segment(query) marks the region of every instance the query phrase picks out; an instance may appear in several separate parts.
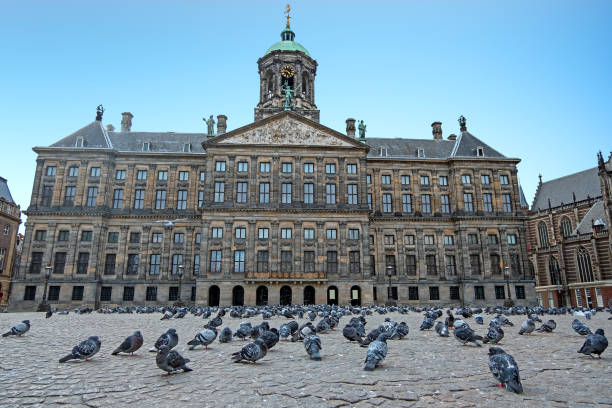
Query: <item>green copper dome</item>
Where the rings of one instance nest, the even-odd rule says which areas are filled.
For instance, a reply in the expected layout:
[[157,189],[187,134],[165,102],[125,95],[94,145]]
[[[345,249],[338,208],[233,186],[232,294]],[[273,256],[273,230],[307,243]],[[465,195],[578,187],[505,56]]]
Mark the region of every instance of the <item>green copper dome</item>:
[[272,52],[277,50],[284,51],[300,51],[310,57],[309,53],[301,44],[294,41],[295,33],[289,28],[285,28],[281,33],[281,39],[283,40],[278,42],[269,47],[264,56]]

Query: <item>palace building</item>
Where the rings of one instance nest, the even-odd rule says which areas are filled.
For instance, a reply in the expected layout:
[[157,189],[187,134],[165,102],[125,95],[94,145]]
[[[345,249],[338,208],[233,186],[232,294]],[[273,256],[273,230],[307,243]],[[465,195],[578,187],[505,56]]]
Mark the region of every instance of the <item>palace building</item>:
[[535,304],[534,275],[529,267],[525,224],[528,209],[517,180],[517,158],[506,157],[467,130],[466,118],[460,117],[460,131],[443,139],[440,121],[432,124],[432,136],[412,138],[367,137],[364,124],[348,118],[344,134],[321,124],[315,97],[317,64],[287,23],[279,40],[258,60],[260,92],[252,123],[227,132],[227,116],[221,115],[207,121],[209,131],[195,134],[131,131],[132,113],[123,113],[120,132],[104,126],[102,108],[93,122],[48,147],[34,147],[38,156],[21,262],[13,280],[12,309],[32,309],[46,296],[52,306],[91,305],[167,304],[177,300],[206,305],[302,303],[365,304],[392,302],[404,304],[502,304],[507,297],[520,304]]
[[6,179],[0,176],[0,307],[4,309],[8,303],[9,293],[12,273],[17,253],[17,249],[20,244],[18,234],[18,228],[21,223],[21,212],[20,208],[13,199]]

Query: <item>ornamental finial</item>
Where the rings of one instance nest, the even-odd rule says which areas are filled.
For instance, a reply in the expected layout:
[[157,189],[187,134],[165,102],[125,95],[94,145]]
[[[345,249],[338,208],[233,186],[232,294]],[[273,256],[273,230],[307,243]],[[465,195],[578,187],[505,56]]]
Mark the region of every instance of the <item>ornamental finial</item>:
[[289,13],[291,10],[291,8],[289,4],[287,4],[285,11],[287,21],[286,23],[286,27],[289,28],[290,28],[290,18]]

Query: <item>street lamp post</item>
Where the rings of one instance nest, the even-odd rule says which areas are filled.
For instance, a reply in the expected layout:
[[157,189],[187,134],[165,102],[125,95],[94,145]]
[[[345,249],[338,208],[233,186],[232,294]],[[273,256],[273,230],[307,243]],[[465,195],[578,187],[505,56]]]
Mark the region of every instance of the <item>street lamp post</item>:
[[47,291],[48,281],[50,277],[52,267],[50,266],[52,265],[47,265],[45,268],[45,273],[44,275],[45,281],[42,301],[38,306],[37,312],[47,312],[51,310],[50,306],[47,302]]
[[386,274],[389,280],[388,283],[388,296],[387,305],[394,305],[395,303],[392,299],[392,295],[391,278],[393,274],[393,266],[391,265],[387,265],[386,268]]
[[184,306],[184,305],[181,299],[182,287],[182,282],[184,266],[181,264],[179,265],[178,266],[178,272],[177,270],[179,281],[178,296],[178,300],[173,304],[176,306]]
[[506,266],[504,269],[504,276],[506,281],[507,293],[507,297],[505,301],[504,302],[504,306],[507,307],[511,307],[515,304],[511,298],[510,285],[509,280],[510,276],[509,267]]

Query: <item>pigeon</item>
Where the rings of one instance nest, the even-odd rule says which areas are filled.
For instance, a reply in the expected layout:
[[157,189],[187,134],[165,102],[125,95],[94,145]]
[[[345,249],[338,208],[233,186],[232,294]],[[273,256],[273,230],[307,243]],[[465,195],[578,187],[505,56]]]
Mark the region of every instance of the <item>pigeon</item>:
[[421,332],[422,331],[431,329],[434,325],[435,321],[431,318],[427,317],[425,317],[420,327]]
[[312,310],[308,312],[307,315],[310,321],[314,321],[316,317],[316,315]]
[[526,334],[530,335],[535,329],[535,324],[533,320],[531,319],[527,319],[521,326],[521,327],[518,333],[520,335]]
[[294,334],[291,340],[293,342],[299,341],[304,339],[311,334],[315,334],[316,333],[316,329],[315,328],[311,322],[307,322],[298,329]]
[[454,323],[455,319],[450,310],[447,310],[447,316],[445,320],[445,325],[450,329],[454,329]]
[[135,351],[141,347],[143,343],[143,337],[140,331],[136,331],[133,335],[127,337],[112,353],[112,355],[117,355],[121,352],[128,353],[133,356]]
[[316,332],[321,333],[325,333],[330,329],[330,325],[328,323],[326,319],[321,319],[323,320],[320,320],[316,327]]
[[186,312],[183,310],[179,311],[174,317],[176,319],[181,319],[185,317],[186,316]]
[[405,336],[407,336],[409,332],[409,328],[405,322],[400,322],[402,323],[397,324],[393,330],[390,336],[391,341],[392,340],[397,340],[395,339],[403,340]]
[[364,347],[367,346],[378,338],[379,335],[383,332],[379,326],[378,328],[374,329],[368,333],[366,337],[360,345]]
[[166,345],[161,345],[157,354],[156,359],[156,363],[158,367],[162,370],[167,372],[162,376],[167,376],[172,373],[179,370],[183,370],[184,373],[193,370],[185,365],[191,360],[182,357],[177,351],[171,349]]
[[361,337],[358,333],[358,329],[357,328],[353,326],[347,325],[343,330],[343,335],[347,340],[352,341],[357,341],[358,343],[362,343],[362,340],[363,341]]
[[162,345],[167,345],[169,349],[174,348],[178,343],[178,335],[174,328],[169,328],[167,332],[161,335],[156,342],[153,348],[148,351],[153,352],[157,352]]
[[232,339],[232,332],[230,328],[228,327],[224,327],[219,334],[219,342],[222,343],[226,343],[231,341]]
[[2,335],[2,337],[7,337],[11,335],[14,335],[21,336],[27,332],[30,328],[30,322],[29,320],[25,320],[21,322],[16,324],[7,332]]
[[579,334],[584,336],[592,334],[591,330],[583,323],[578,320],[579,319],[574,319],[572,323],[572,328]]
[[556,322],[553,320],[551,319],[541,325],[540,327],[536,329],[536,331],[543,332],[552,332],[556,327]]
[[50,310],[46,312],[45,318],[50,318],[53,314],[54,313]]
[[365,362],[364,371],[373,371],[377,365],[382,365],[387,354],[387,345],[386,341],[389,336],[385,333],[381,333],[376,340],[371,343],[368,347]]
[[489,369],[495,378],[500,381],[499,386],[505,386],[507,391],[518,393],[522,393],[523,391],[522,385],[520,379],[518,366],[512,356],[504,352],[504,350],[499,347],[489,347]]
[[484,324],[483,317],[482,315],[478,314],[474,316],[474,318],[477,324]]
[[268,350],[263,339],[259,338],[253,342],[249,343],[242,347],[240,351],[232,354],[232,361],[235,362],[249,361],[256,364],[257,360],[261,359],[266,355]]
[[578,352],[592,357],[592,354],[596,354],[601,360],[601,354],[604,352],[608,345],[608,341],[604,334],[604,330],[600,328],[595,331],[595,334],[588,335],[583,345]]
[[274,328],[273,329],[264,331],[259,337],[263,340],[266,345],[267,349],[269,350],[273,347],[278,343],[279,339],[278,331]]
[[500,325],[493,324],[489,324],[489,329],[487,333],[483,339],[483,343],[488,343],[497,344],[502,340],[504,336],[504,332]]
[[166,311],[160,320],[167,320],[173,317],[173,313],[169,311]]
[[208,350],[208,345],[212,343],[217,337],[217,331],[215,327],[211,328],[205,328],[195,335],[194,339],[193,339],[187,343],[190,347],[189,350],[193,350],[197,345],[203,345]]
[[465,326],[455,327],[454,334],[457,340],[461,342],[463,346],[464,345],[469,342],[473,342],[476,346],[481,347],[481,344],[476,340],[484,340],[481,336],[475,334],[475,333],[468,325],[464,323]]
[[236,337],[240,338],[244,341],[248,337],[251,335],[251,331],[252,327],[250,322],[242,322],[244,323],[240,323],[239,327],[236,331],[233,336]]
[[448,328],[443,322],[439,321],[438,321],[435,326],[435,330],[437,334],[441,337],[449,337],[449,333]]
[[218,327],[222,325],[222,319],[218,314],[215,318],[211,319],[207,325],[207,326],[211,328],[214,327]]
[[101,342],[97,336],[92,336],[77,345],[73,348],[71,353],[60,359],[59,362],[62,363],[72,359],[83,359],[87,361],[100,350]]
[[319,336],[315,334],[312,334],[304,339],[304,346],[306,351],[309,355],[312,360],[321,361],[320,351],[322,348],[321,344],[321,340]]

